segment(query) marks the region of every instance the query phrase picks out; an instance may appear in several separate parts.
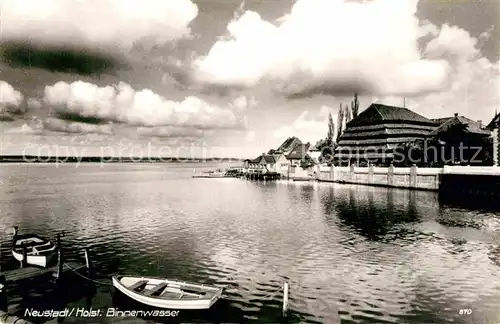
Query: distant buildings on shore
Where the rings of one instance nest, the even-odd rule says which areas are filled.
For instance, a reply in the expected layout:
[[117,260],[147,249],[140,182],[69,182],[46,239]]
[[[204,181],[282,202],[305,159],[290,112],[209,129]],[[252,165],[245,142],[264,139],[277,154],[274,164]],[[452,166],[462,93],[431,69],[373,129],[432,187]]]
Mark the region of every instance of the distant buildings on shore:
[[304,143],[295,136],[287,138],[278,148],[270,150],[253,159],[244,160],[244,168],[246,173],[278,173],[286,177],[296,177],[311,175],[314,164],[335,165],[407,165],[431,166],[454,165],[500,165],[500,135],[498,130],[500,126],[500,114],[497,114],[487,126],[478,121],[456,114],[450,117],[435,119],[429,119],[405,108],[372,103],[368,108],[346,123],[346,127],[338,136],[336,143],[331,143],[329,148],[333,155],[325,156],[324,152],[328,145],[327,139],[321,139],[314,147],[309,143]]

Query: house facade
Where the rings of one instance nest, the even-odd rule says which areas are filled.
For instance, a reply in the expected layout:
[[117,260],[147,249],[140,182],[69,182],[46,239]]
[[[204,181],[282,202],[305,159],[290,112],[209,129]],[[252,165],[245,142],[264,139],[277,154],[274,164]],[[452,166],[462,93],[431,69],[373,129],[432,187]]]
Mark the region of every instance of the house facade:
[[289,171],[290,161],[287,159],[285,154],[281,153],[282,154],[273,154],[275,161],[275,172],[279,173],[280,175],[288,177],[289,175]]
[[493,165],[496,166],[500,166],[500,131],[499,133],[500,125],[500,113],[497,113],[491,121],[487,126],[487,129],[491,131],[490,138],[491,136],[493,147],[493,153],[492,151],[493,159]]
[[261,161],[261,156],[258,157],[254,159],[248,159],[244,161],[244,172],[249,173],[263,173],[265,170],[265,166],[260,163]]
[[309,175],[312,170],[309,168],[304,170],[301,166],[301,162],[311,158],[309,155],[310,143],[304,144],[298,144],[286,155],[286,159],[290,162],[289,163],[288,173],[290,177],[304,177]]

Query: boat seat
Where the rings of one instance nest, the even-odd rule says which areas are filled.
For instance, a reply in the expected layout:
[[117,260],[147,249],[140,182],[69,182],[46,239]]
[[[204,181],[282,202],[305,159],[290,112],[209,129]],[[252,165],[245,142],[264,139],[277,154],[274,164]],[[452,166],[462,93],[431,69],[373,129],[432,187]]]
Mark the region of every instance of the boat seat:
[[139,288],[146,285],[148,282],[148,280],[143,280],[139,281],[127,288],[130,290],[133,290],[134,291]]
[[184,291],[190,292],[194,292],[200,294],[198,293],[205,294],[207,293],[207,290],[206,290],[192,286],[181,286],[180,289]]
[[161,283],[148,290],[143,292],[143,295],[147,296],[151,296],[156,293],[162,290],[168,286],[168,283],[164,282],[162,283]]

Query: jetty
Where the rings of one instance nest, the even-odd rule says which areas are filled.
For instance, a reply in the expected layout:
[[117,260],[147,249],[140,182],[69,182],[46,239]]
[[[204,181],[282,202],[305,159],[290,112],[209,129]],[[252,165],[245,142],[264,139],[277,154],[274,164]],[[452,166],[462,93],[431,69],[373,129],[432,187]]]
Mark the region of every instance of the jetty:
[[[95,283],[101,283],[93,279],[98,275],[103,276],[102,272],[98,272],[94,269],[98,267],[102,270],[113,271],[117,265],[112,262],[106,266],[101,263],[97,264],[91,261],[88,249],[84,249],[84,262],[66,261],[65,260],[60,238],[63,234],[57,234],[57,262],[55,265],[44,267],[31,266],[27,264],[26,257],[20,262],[20,267],[16,269],[0,271],[0,324],[5,323],[20,323],[31,324],[29,320],[22,319],[13,314],[22,316],[16,307],[14,313],[9,309],[8,294],[12,288],[12,293],[17,294],[16,291],[21,293],[21,303],[31,301],[29,289],[44,286],[46,291],[42,292],[42,296],[47,296],[56,293],[50,297],[43,297],[48,299],[51,304],[53,298],[58,299],[53,302],[66,304],[69,297],[66,293],[77,294],[81,299],[81,294],[86,294],[87,298],[91,298],[95,293]],[[75,279],[83,279],[78,286],[75,282]],[[72,289],[72,287],[82,287],[85,289]],[[44,284],[48,284],[46,288]]]
[[[22,281],[30,279],[37,278],[45,276],[50,276],[55,277],[58,273],[60,265],[55,265],[51,267],[42,268],[32,267],[27,267],[16,269],[4,271],[0,272],[0,284],[13,284]],[[84,263],[72,262],[66,262],[62,268],[62,274],[72,271],[82,271],[88,269]]]

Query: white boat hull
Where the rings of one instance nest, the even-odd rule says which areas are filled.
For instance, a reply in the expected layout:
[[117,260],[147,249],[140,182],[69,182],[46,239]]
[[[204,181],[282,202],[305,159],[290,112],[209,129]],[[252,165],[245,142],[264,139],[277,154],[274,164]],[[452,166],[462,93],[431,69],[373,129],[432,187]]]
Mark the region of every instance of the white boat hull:
[[[122,293],[130,298],[135,300],[140,303],[154,307],[175,310],[201,310],[208,309],[221,297],[223,289],[215,287],[192,284],[190,284],[183,282],[157,278],[137,277],[113,277],[113,286]],[[180,287],[187,285],[202,287],[206,287],[210,293],[210,298],[205,297],[186,299],[182,299],[182,293],[178,299],[162,297],[162,295],[155,297],[149,297],[137,292],[131,290],[127,287],[140,280],[148,280],[147,287],[153,287],[159,284],[166,283],[170,284],[166,287],[166,292],[178,293]]]
[[[45,267],[50,264],[54,261],[57,255],[55,252],[50,254],[44,255],[27,255],[27,264],[41,267]],[[19,253],[13,250],[12,253],[15,259],[21,262],[22,262],[24,258],[22,253]]]

